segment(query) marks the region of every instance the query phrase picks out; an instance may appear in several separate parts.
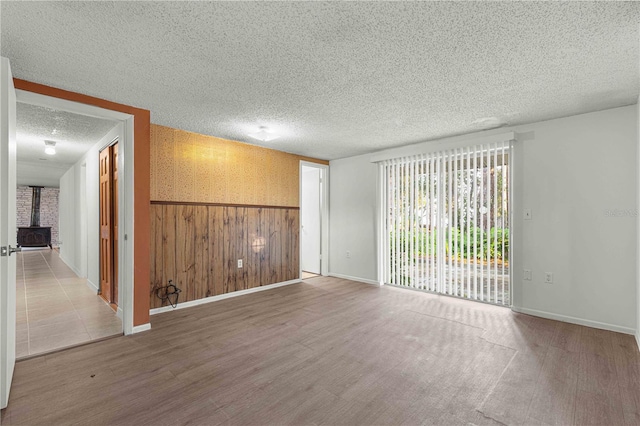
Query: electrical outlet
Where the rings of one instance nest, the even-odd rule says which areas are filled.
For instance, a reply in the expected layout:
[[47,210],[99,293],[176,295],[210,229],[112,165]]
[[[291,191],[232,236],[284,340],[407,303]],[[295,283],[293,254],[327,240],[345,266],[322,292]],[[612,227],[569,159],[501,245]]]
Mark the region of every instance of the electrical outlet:
[[346,251],[346,258],[350,258],[351,256],[351,255],[350,251]]
[[237,262],[238,268],[242,268],[243,266],[243,261],[242,259],[238,259]]
[[524,269],[523,274],[523,279],[531,281],[532,279],[532,273],[530,269]]
[[545,283],[553,283],[553,273],[551,272],[545,272]]

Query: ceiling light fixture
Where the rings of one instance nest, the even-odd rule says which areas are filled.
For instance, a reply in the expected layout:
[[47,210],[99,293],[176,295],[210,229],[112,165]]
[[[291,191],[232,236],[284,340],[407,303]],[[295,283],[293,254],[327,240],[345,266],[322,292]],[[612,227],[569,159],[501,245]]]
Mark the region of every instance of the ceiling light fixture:
[[46,140],[44,141],[45,147],[45,153],[49,155],[54,155],[56,154],[56,150],[55,148],[56,142],[54,141],[50,141]]
[[276,135],[268,131],[267,131],[266,127],[262,126],[261,126],[259,131],[255,133],[248,134],[248,136],[261,141],[266,142],[273,140],[280,137],[279,135]]

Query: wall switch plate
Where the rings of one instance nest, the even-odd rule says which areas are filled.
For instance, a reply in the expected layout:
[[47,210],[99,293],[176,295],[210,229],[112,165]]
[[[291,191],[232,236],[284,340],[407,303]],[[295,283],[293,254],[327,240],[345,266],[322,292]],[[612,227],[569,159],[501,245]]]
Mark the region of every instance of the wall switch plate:
[[532,220],[532,213],[531,209],[524,209],[524,220]]
[[553,283],[553,273],[551,272],[545,272],[545,283]]
[[242,259],[238,259],[237,262],[238,268],[242,268],[243,266],[243,261]]
[[523,278],[525,280],[531,281],[532,279],[532,273],[530,269],[524,269]]
[[350,251],[346,251],[346,258],[350,258],[351,256],[351,255]]

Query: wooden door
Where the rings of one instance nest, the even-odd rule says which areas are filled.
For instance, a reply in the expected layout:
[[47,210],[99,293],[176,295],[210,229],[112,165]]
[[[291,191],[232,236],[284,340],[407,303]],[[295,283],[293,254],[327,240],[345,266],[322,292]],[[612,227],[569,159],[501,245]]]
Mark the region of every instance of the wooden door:
[[100,152],[99,160],[100,204],[100,293],[104,300],[111,304],[114,310],[117,306],[118,296],[118,187],[117,183],[118,177],[118,148],[117,143],[106,148]]
[[111,175],[111,166],[112,156],[110,147],[106,147],[99,155],[99,193],[100,206],[99,210],[100,220],[100,294],[103,299],[109,303],[112,303],[112,271],[113,267],[112,260],[112,208],[111,203],[112,197],[111,184],[112,180]]

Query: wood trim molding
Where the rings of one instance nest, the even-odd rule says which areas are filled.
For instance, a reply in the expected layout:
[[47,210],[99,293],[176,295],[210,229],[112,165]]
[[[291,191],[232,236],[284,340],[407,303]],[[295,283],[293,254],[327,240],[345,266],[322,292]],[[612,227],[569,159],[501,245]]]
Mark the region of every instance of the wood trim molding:
[[14,77],[14,85],[16,90],[22,90],[77,102],[85,104],[97,106],[103,108],[127,113],[135,116],[137,112],[141,114],[145,113],[149,114],[148,110],[138,108],[78,93],[20,79]]
[[284,206],[262,205],[238,204],[218,203],[196,202],[165,201],[154,201],[156,200],[150,202],[150,204],[155,205],[182,205],[205,206],[214,206],[229,207],[252,208],[282,209],[295,210],[299,210],[301,207],[293,206]]

